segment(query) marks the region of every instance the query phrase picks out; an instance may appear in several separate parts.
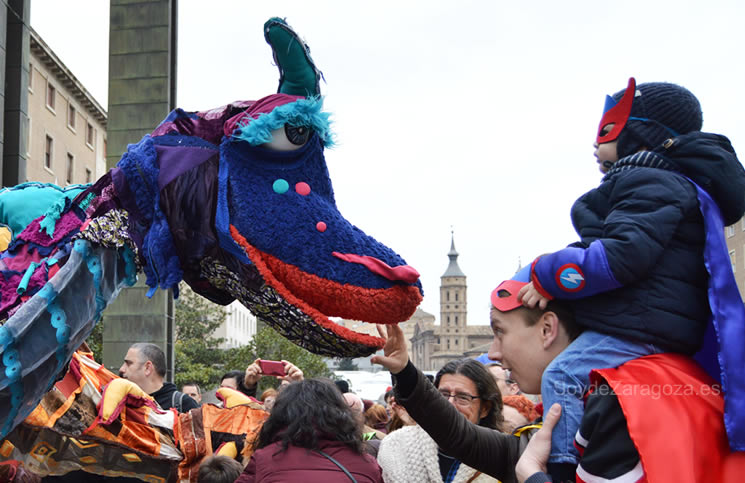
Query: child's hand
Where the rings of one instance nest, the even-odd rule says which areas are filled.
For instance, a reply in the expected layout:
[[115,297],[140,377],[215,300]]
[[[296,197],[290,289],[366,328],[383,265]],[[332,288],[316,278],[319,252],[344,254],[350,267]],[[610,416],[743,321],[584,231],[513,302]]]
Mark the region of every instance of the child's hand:
[[537,306],[542,310],[546,309],[549,300],[540,294],[535,288],[532,282],[522,287],[518,293],[518,301],[521,301],[524,306],[530,308],[534,308]]

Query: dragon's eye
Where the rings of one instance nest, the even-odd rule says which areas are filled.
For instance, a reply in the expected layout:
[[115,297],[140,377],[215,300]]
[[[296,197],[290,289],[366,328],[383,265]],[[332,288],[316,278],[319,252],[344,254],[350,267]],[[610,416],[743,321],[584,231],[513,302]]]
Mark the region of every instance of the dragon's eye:
[[306,126],[294,126],[286,123],[283,128],[274,129],[271,133],[272,137],[272,141],[261,145],[266,148],[278,151],[293,151],[298,149],[306,144],[312,135],[312,129]]
[[308,127],[304,126],[293,126],[289,124],[285,124],[285,133],[288,139],[291,143],[295,145],[300,146],[304,145],[308,140],[310,136],[311,131]]

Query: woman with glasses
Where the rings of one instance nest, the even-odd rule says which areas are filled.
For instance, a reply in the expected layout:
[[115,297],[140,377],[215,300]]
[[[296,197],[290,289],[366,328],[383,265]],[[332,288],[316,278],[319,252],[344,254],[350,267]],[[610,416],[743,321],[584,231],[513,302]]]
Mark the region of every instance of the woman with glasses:
[[[439,450],[433,439],[418,425],[404,427],[390,434],[381,441],[378,458],[386,483],[409,482],[442,482],[446,483],[471,482],[477,483],[498,481],[488,475],[482,474]],[[503,421],[502,414],[502,398],[494,378],[481,363],[472,359],[461,359],[447,363],[436,375],[434,384],[442,396],[446,398],[453,406],[471,422],[498,431]]]

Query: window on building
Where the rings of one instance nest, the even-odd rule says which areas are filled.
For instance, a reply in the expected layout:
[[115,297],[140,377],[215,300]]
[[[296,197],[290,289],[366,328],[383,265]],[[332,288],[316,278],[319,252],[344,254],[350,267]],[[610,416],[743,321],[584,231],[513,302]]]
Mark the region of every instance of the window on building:
[[455,316],[455,324],[458,325],[459,321],[459,320],[458,316]]
[[456,339],[455,341],[455,345],[459,345],[459,339]]
[[71,102],[68,102],[68,127],[72,129],[74,131],[76,128],[76,109],[72,104]]
[[29,64],[28,81],[28,87],[29,91],[33,92],[33,75],[34,73],[33,64]]
[[92,172],[90,168],[86,168],[85,170],[86,174],[86,178],[85,182],[87,183],[91,183],[92,181]]
[[450,326],[450,316],[447,316],[447,325]]
[[56,89],[51,82],[47,82],[47,92],[46,99],[47,107],[53,111],[55,110],[56,96]]
[[459,297],[459,295],[456,291],[455,296],[455,301],[458,301]]
[[726,227],[726,231],[727,237],[731,237],[734,236],[735,232],[735,226],[733,225],[731,225]]
[[734,273],[736,270],[736,257],[735,250],[730,250],[729,253],[730,258],[731,262],[732,270]]
[[88,123],[87,125],[86,138],[86,142],[89,147],[93,148],[95,145],[95,139],[96,131],[92,124]]
[[31,142],[33,138],[32,135],[32,121],[30,117],[28,119],[28,127],[26,135],[26,153],[28,156],[31,152]]
[[71,153],[67,153],[66,166],[66,184],[72,184],[73,182],[74,161],[74,157]]
[[47,135],[45,145],[45,154],[44,163],[45,167],[51,170],[52,169],[53,153],[53,138]]
[[448,296],[450,295],[448,290],[447,292],[446,290],[446,301],[449,301],[450,297]]

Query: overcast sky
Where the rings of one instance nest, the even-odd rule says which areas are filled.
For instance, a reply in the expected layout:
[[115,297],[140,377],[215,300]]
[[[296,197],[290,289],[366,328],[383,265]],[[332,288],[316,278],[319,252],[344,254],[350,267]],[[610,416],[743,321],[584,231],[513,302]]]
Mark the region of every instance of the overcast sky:
[[[606,94],[623,89],[631,75],[639,82],[668,81],[685,85],[699,97],[704,111],[704,130],[728,135],[737,149],[745,150],[745,2],[738,0],[600,2],[596,0],[558,2],[455,1],[218,1],[180,0],[179,4],[178,105],[187,110],[203,110],[241,99],[257,99],[276,91],[278,75],[262,33],[263,22],[273,16],[284,17],[307,41],[327,83],[322,85],[326,109],[332,113],[338,145],[326,155],[339,209],[354,224],[398,252],[421,273],[426,297],[421,308],[439,317],[439,284],[446,267],[452,226],[461,267],[469,279],[469,324],[488,324],[489,293],[497,283],[541,253],[556,250],[576,239],[569,216],[573,201],[600,181],[592,146]],[[31,25],[103,106],[107,105],[108,42],[108,2],[104,0],[32,0]]]

